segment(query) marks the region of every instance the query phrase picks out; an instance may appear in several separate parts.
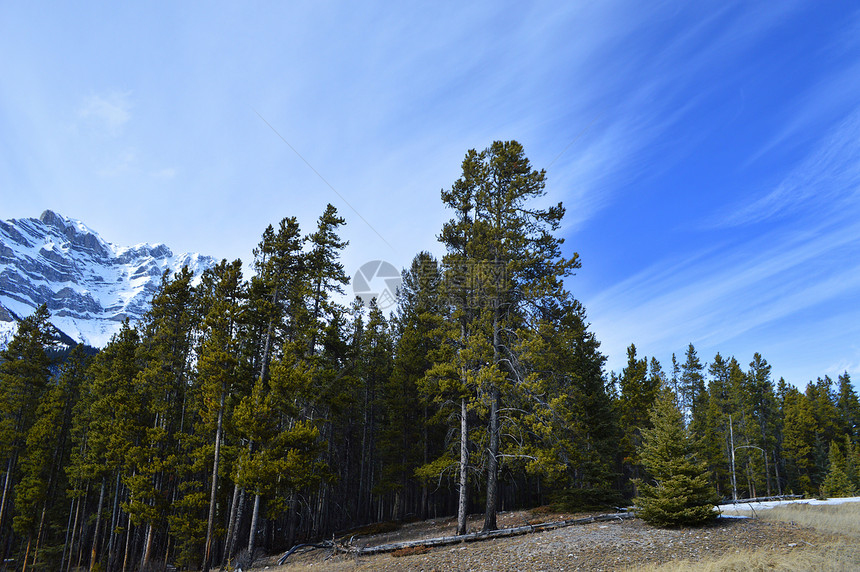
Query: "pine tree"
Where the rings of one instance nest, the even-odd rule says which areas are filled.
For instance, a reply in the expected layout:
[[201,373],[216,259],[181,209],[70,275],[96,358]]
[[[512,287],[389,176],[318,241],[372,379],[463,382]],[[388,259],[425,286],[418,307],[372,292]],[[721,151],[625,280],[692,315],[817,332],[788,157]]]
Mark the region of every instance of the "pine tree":
[[21,536],[26,538],[31,561],[27,566],[40,564],[44,566],[43,547],[48,544],[50,566],[57,566],[58,549],[50,546],[60,535],[59,523],[66,512],[65,494],[66,482],[64,468],[68,462],[69,444],[73,410],[79,398],[80,388],[85,375],[88,360],[81,345],[74,347],[59,374],[50,384],[37,406],[33,425],[26,436],[26,446],[21,456],[21,480],[15,488],[16,515],[14,519],[14,527]]
[[749,444],[763,452],[761,456],[753,455],[752,459],[756,465],[763,461],[764,466],[759,468],[764,471],[767,495],[771,497],[772,491],[771,466],[769,459],[776,459],[776,447],[779,440],[778,407],[773,384],[770,377],[771,367],[762,357],[759,353],[755,353],[750,364],[750,369],[746,376],[748,381],[747,386],[748,391],[745,397],[751,416],[751,422]]
[[[253,561],[256,546],[257,531],[262,495],[269,489],[271,474],[266,472],[264,447],[277,435],[277,412],[273,412],[265,402],[268,390],[271,363],[284,342],[295,342],[302,330],[301,326],[306,308],[303,302],[308,287],[304,269],[305,257],[299,224],[295,217],[281,219],[277,233],[271,225],[266,228],[259,244],[254,250],[254,266],[257,274],[251,279],[249,290],[248,318],[250,327],[247,345],[250,363],[256,379],[251,392],[243,397],[235,411],[236,426],[246,446],[239,459],[236,471],[236,479],[242,489],[253,489],[254,499],[249,535],[248,554]],[[235,541],[239,534],[230,530],[226,558],[232,558]],[[242,508],[238,506],[236,521],[241,521],[238,515]]]
[[[431,456],[437,456],[441,451],[431,450],[431,409],[432,395],[419,391],[420,381],[432,366],[432,354],[437,351],[441,343],[439,331],[443,318],[439,295],[441,276],[436,259],[427,251],[415,256],[409,269],[403,272],[399,298],[398,312],[394,320],[397,334],[392,373],[384,385],[386,421],[382,429],[380,446],[383,459],[385,487],[394,491],[395,498],[392,516],[397,520],[403,520],[407,509],[406,497],[412,475],[419,466],[429,463]],[[417,512],[425,518],[428,512],[429,488],[426,478],[422,483]]]
[[860,447],[852,441],[850,437],[846,435],[843,442],[844,447],[845,465],[845,471],[848,478],[854,487],[855,491],[860,491]]
[[308,310],[310,331],[308,353],[312,355],[317,352],[316,344],[333,309],[331,297],[336,294],[344,294],[343,286],[348,284],[349,280],[339,259],[341,253],[348,243],[340,238],[337,233],[339,228],[345,224],[345,219],[339,216],[335,207],[329,204],[319,218],[317,230],[306,238],[310,250],[306,254],[304,267],[311,291],[308,302]]
[[677,405],[674,393],[664,388],[658,395],[651,413],[652,429],[643,429],[643,441],[641,449],[642,461],[650,477],[638,481],[639,496],[635,500],[636,514],[648,522],[660,526],[699,525],[714,519],[718,515],[714,508],[719,497],[708,483],[703,464],[694,460],[689,433],[684,426],[683,415]]
[[[756,421],[754,411],[756,390],[750,376],[743,371],[738,361],[733,356],[728,363],[728,393],[723,416],[728,415],[729,425],[729,439],[726,446],[727,456],[733,460],[734,466],[732,470],[733,492],[739,487],[740,479],[745,483],[748,499],[757,496],[756,477],[764,474],[764,465],[760,453],[764,450],[760,447],[752,444],[760,435],[760,427]],[[764,379],[769,375],[769,367],[757,353],[757,360],[753,361],[762,372],[752,374]]]
[[483,531],[495,530],[499,496],[499,487],[501,424],[500,410],[504,397],[515,394],[519,375],[515,370],[516,360],[512,349],[516,342],[516,332],[539,300],[562,294],[561,279],[580,266],[577,254],[567,258],[561,256],[562,240],[551,235],[558,229],[564,214],[562,203],[543,209],[535,208],[532,203],[545,194],[545,171],[533,169],[520,143],[496,141],[484,151],[469,150],[462,164],[462,175],[449,190],[442,193],[443,202],[455,211],[455,217],[443,227],[441,239],[448,249],[446,264],[465,264],[471,284],[465,301],[478,311],[468,313],[460,306],[461,318],[475,327],[460,330],[474,339],[463,339],[464,345],[472,345],[472,349],[486,348],[488,356],[477,377],[487,418],[486,477],[486,505]]
[[304,272],[305,256],[303,252],[300,227],[295,217],[281,219],[277,234],[271,225],[265,229],[260,243],[254,251],[254,266],[257,274],[251,279],[249,298],[249,313],[256,330],[252,343],[255,352],[251,360],[262,384],[267,381],[270,362],[283,341],[293,339],[299,334],[301,320],[284,318],[289,315],[294,318],[304,311],[302,304],[307,284]]
[[685,355],[685,361],[681,366],[680,386],[679,399],[689,423],[694,438],[699,439],[703,437],[706,420],[708,397],[705,385],[705,379],[703,374],[704,368],[698,357],[694,346],[690,342]]
[[853,480],[849,474],[849,469],[846,457],[841,451],[837,443],[833,441],[831,441],[828,457],[829,463],[829,469],[821,485],[821,495],[826,498],[839,497],[847,497],[854,496],[857,491]]
[[797,492],[814,493],[813,479],[814,463],[813,454],[816,443],[817,423],[812,411],[808,398],[794,387],[789,387],[785,394],[782,411],[784,421],[783,444],[784,457],[788,482],[788,488]]
[[44,304],[30,316],[20,321],[16,333],[6,348],[0,355],[0,462],[3,469],[2,492],[0,496],[0,547],[5,546],[10,531],[7,525],[10,520],[12,499],[18,478],[18,467],[21,455],[26,453],[26,441],[36,420],[36,410],[46,391],[51,377],[51,362],[46,351],[53,345],[48,322],[50,314]]
[[810,477],[813,490],[818,489],[828,469],[828,459],[829,443],[842,438],[845,433],[841,429],[840,415],[837,406],[837,398],[833,390],[833,381],[828,375],[807,385],[805,393],[809,404],[810,412],[815,420],[816,429],[813,445]]
[[[307,519],[313,530],[313,522],[319,520],[316,526],[320,535],[354,525],[357,508],[357,488],[356,469],[361,453],[355,445],[360,442],[360,424],[363,414],[358,404],[362,403],[360,385],[362,371],[360,350],[364,333],[363,319],[351,324],[346,310],[340,308],[333,311],[324,331],[322,345],[317,364],[318,387],[325,388],[309,401],[326,413],[320,425],[320,441],[325,447],[324,456],[319,456],[326,466],[318,471],[322,479],[319,483],[319,496],[312,516]],[[293,543],[297,530],[300,491],[293,491],[288,498],[287,546]]]
[[[254,558],[261,522],[286,516],[289,542],[294,538],[299,492],[306,491],[310,498],[310,535],[318,536],[326,532],[330,522],[332,465],[335,452],[333,442],[333,406],[350,390],[341,385],[350,372],[343,371],[343,308],[332,300],[348,281],[338,256],[347,243],[336,235],[344,221],[329,204],[318,222],[317,231],[302,239],[295,217],[282,220],[277,232],[269,226],[255,252],[256,276],[251,280],[248,313],[257,342],[250,344],[263,349],[250,360],[256,372],[253,388],[239,403],[233,416],[234,423],[246,445],[239,458],[236,474],[237,484],[254,492],[248,547],[249,557]],[[232,545],[235,535],[228,533]]]
[[648,357],[638,358],[635,345],[631,344],[627,349],[628,359],[627,365],[618,379],[619,393],[619,422],[624,431],[621,442],[622,467],[628,478],[634,479],[641,476],[641,462],[639,458],[639,452],[641,445],[641,430],[651,427],[650,412],[661,386],[660,376],[648,376]]
[[[440,454],[436,455],[415,472],[420,478],[425,480],[438,479],[447,474],[456,475],[458,502],[457,535],[466,534],[471,472],[473,467],[470,419],[474,417],[477,374],[482,353],[475,350],[467,310],[462,307],[453,312],[452,320],[444,320],[432,334],[439,338],[439,345],[427,355],[434,363],[419,381],[419,390],[424,397],[433,402],[436,408],[434,419],[455,419],[457,424],[450,432],[459,436],[456,443],[447,440]],[[443,295],[457,295],[446,288],[442,288]]]
[[718,352],[708,369],[710,376],[707,391],[703,396],[704,411],[700,415],[700,420],[694,423],[693,427],[701,460],[706,463],[710,480],[719,494],[735,493],[736,487],[732,483],[731,458],[732,450],[731,439],[733,422],[732,415],[734,411],[731,400],[732,372],[739,370],[734,359],[726,360]]
[[[138,331],[125,320],[120,330],[93,360],[81,393],[81,399],[74,412],[72,429],[73,445],[70,465],[67,472],[72,488],[71,494],[76,503],[76,523],[70,542],[69,561],[80,562],[86,552],[89,556],[90,565],[94,566],[100,555],[100,539],[105,491],[109,483],[121,478],[126,485],[114,499],[121,502],[125,513],[124,531],[126,539],[130,539],[131,527],[141,525],[143,520],[139,516],[146,504],[140,497],[130,496],[129,486],[137,476],[129,466],[133,459],[129,453],[143,442],[149,422],[148,404],[141,387],[137,382],[142,366],[139,356],[140,337]],[[88,492],[98,488],[100,502],[96,510],[94,527],[88,532]],[[124,550],[121,558],[127,559],[132,557]],[[114,552],[118,557],[120,550]]]
[[362,438],[364,445],[360,469],[362,477],[360,506],[369,517],[375,512],[379,521],[383,513],[380,484],[380,458],[378,449],[382,410],[382,394],[385,384],[390,379],[392,368],[392,341],[385,316],[372,300],[370,306],[362,346],[362,356],[361,379],[364,392],[364,403],[365,425]]
[[680,408],[685,414],[685,423],[689,424],[688,414],[689,409],[686,405],[686,399],[682,392],[681,379],[680,375],[681,373],[681,367],[674,352],[672,355],[672,375],[670,381],[670,387],[678,398]]
[[848,435],[857,443],[860,438],[860,402],[856,393],[853,388],[848,372],[844,372],[838,379],[838,385],[837,406],[843,431]]
[[138,347],[138,358],[144,367],[134,381],[147,407],[145,439],[129,448],[129,467],[134,475],[127,481],[131,496],[136,500],[130,506],[130,512],[145,523],[146,529],[141,567],[145,568],[152,558],[155,547],[171,550],[161,536],[173,509],[189,502],[199,503],[205,496],[199,483],[188,483],[181,489],[182,473],[191,469],[187,465],[192,462],[184,448],[188,443],[185,435],[192,427],[189,395],[192,373],[193,338],[199,321],[191,272],[186,266],[173,277],[166,271],[143,322],[141,343]]
[[[229,472],[221,468],[222,446],[225,425],[229,424],[232,401],[230,397],[241,387],[248,385],[247,368],[242,367],[239,345],[239,329],[242,322],[247,287],[242,279],[241,260],[228,264],[225,259],[215,267],[204,272],[198,292],[199,304],[203,318],[201,329],[202,336],[197,354],[197,382],[199,397],[203,402],[198,406],[203,424],[199,432],[214,433],[214,445],[212,449],[212,464],[203,566],[206,571],[213,561],[217,491],[221,473]],[[208,439],[202,439],[202,446],[208,454],[211,443]],[[191,546],[195,539],[190,535]]]
[[534,335],[523,335],[522,344],[517,353],[527,373],[522,389],[531,405],[522,417],[523,437],[528,447],[525,451],[532,460],[526,466],[528,473],[538,475],[552,492],[551,501],[564,510],[580,510],[586,508],[601,508],[619,503],[621,497],[611,486],[614,476],[612,468],[618,450],[619,430],[603,372],[605,358],[599,351],[599,343],[588,327],[583,306],[571,297],[564,304],[545,306],[540,324]]
[[[320,466],[331,466],[333,462],[331,404],[340,390],[337,383],[342,374],[330,358],[332,346],[340,343],[333,337],[341,330],[330,327],[344,314],[344,308],[333,301],[333,297],[344,292],[344,287],[349,281],[339,257],[348,243],[337,234],[346,221],[337,214],[336,208],[329,203],[318,220],[316,231],[305,239],[306,251],[303,268],[307,285],[304,291],[303,316],[294,315],[293,320],[296,324],[304,323],[300,337],[305,346],[302,354],[297,346],[290,350],[297,365],[308,370],[309,384],[306,388],[307,410],[311,411],[311,418],[322,418],[319,426]],[[314,518],[313,531],[315,535],[322,534],[331,505],[330,478],[319,481]]]

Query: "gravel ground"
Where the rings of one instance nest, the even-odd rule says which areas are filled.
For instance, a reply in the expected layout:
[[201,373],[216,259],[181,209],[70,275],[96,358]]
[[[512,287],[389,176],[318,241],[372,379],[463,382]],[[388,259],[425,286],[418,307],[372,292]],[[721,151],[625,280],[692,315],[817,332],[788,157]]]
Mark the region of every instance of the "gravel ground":
[[[693,561],[716,558],[726,553],[744,550],[764,549],[777,552],[789,552],[823,545],[835,539],[789,523],[767,522],[758,520],[722,518],[702,528],[670,529],[655,528],[637,519],[574,526],[511,538],[482,541],[434,548],[424,553],[398,557],[387,554],[371,556],[335,555],[329,550],[318,550],[292,555],[285,566],[276,566],[277,556],[258,563],[257,569],[266,569],[271,572],[313,570],[439,571],[510,571],[615,570],[682,559]],[[450,535],[454,529],[449,520],[407,525],[397,532],[357,540],[355,545],[372,545],[411,539]],[[501,514],[499,526],[504,527],[583,516],[546,514],[536,517],[527,512]],[[476,519],[471,529],[480,525]]]

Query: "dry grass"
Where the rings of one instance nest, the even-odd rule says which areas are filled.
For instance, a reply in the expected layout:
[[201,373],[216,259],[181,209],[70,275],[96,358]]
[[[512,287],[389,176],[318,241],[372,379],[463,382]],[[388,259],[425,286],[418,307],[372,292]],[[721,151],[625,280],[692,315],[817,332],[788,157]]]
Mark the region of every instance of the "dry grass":
[[840,572],[850,570],[857,570],[860,565],[860,549],[850,544],[839,543],[824,547],[807,547],[785,552],[773,552],[765,550],[745,551],[728,554],[716,560],[693,562],[685,560],[675,561],[660,566],[654,565],[636,568],[636,572],[684,572],[688,571],[705,572],[738,572],[742,571],[769,572]]
[[774,521],[792,522],[805,527],[813,528],[822,532],[860,537],[860,503],[856,502],[834,505],[814,505],[802,503],[789,504],[757,512],[755,516],[763,520]]
[[842,536],[840,540],[826,546],[798,545],[783,551],[758,550],[754,551],[741,551],[725,555],[717,559],[697,562],[677,561],[662,565],[654,565],[636,568],[636,572],[679,572],[691,570],[700,572],[761,571],[833,571],[860,570],[860,548],[855,541],[860,535],[860,503],[848,503],[837,505],[814,505],[798,503],[754,512],[754,516],[762,520],[787,522],[814,529],[822,533]]

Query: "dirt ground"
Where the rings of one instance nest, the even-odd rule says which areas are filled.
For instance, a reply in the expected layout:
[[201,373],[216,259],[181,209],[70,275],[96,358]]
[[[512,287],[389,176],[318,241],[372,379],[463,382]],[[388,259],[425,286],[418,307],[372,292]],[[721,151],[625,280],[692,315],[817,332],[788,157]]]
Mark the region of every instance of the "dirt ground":
[[[824,545],[837,539],[791,523],[769,522],[753,519],[722,518],[701,528],[659,529],[635,519],[577,525],[510,538],[505,538],[437,547],[406,556],[395,556],[391,553],[358,557],[348,554],[335,554],[329,549],[317,549],[291,555],[284,566],[276,566],[280,554],[257,562],[254,570],[266,569],[271,572],[317,570],[345,571],[349,570],[412,571],[508,571],[617,570],[684,559],[691,561],[715,558],[727,553],[759,549],[788,553]],[[367,546],[455,534],[454,519],[439,520],[407,524],[394,532],[352,539],[355,546]],[[499,514],[499,528],[589,516],[585,514],[556,514],[520,511]],[[480,516],[470,519],[470,532],[478,530],[481,524]]]

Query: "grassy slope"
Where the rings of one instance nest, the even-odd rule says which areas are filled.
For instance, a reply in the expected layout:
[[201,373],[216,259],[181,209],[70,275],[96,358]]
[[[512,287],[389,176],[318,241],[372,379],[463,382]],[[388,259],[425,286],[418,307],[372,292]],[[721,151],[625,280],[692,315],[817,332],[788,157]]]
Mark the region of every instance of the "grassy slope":
[[687,561],[677,561],[661,566],[638,567],[637,572],[678,572],[691,570],[700,572],[757,571],[839,571],[860,569],[860,503],[852,503],[829,505],[815,505],[796,503],[760,511],[754,514],[762,520],[792,522],[798,525],[815,529],[824,533],[839,535],[839,539],[826,546],[798,546],[786,552],[778,553],[763,550],[755,551],[742,551],[710,561],[692,563]]

